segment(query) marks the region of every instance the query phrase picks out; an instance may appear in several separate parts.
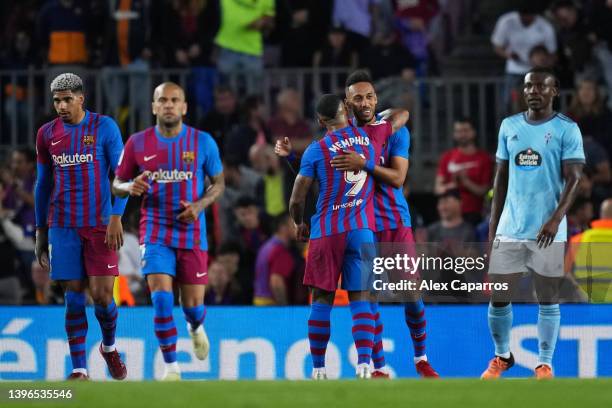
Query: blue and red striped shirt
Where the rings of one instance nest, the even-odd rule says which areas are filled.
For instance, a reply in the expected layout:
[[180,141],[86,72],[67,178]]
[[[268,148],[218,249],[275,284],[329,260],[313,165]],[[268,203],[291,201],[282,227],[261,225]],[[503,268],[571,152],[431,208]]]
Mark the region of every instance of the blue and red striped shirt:
[[[64,123],[59,117],[43,125],[38,131],[36,144],[38,172],[36,194],[36,226],[62,227],[66,228],[104,226],[108,224],[111,211],[111,196],[109,171],[116,169],[123,147],[121,133],[113,119],[93,112],[85,111],[84,119],[80,123],[72,125]],[[116,203],[121,202],[118,212],[113,209],[113,213],[122,214],[127,199],[115,199]]]
[[163,137],[155,126],[148,128],[131,136],[126,143],[123,155],[116,172],[117,178],[130,181],[145,171],[150,172],[149,179],[152,188],[143,196],[140,223],[140,244],[157,243],[174,248],[188,249],[199,248],[207,251],[206,224],[204,213],[195,223],[190,224],[178,221],[176,217],[182,212],[181,201],[194,202],[202,198],[205,192],[205,177],[216,176],[223,171],[217,145],[209,134],[183,124],[180,134],[171,138]]
[[311,239],[338,234],[347,231],[365,228],[374,230],[375,226],[373,202],[374,190],[374,182],[372,176],[365,171],[355,172],[343,172],[335,170],[330,163],[331,159],[346,150],[352,150],[362,155],[367,161],[374,160],[380,156],[383,144],[385,144],[392,131],[391,124],[385,120],[359,128],[350,126],[328,133],[320,140],[312,143],[305,151],[301,161],[300,175],[317,179],[319,183],[319,195],[316,207],[316,212],[311,219]]

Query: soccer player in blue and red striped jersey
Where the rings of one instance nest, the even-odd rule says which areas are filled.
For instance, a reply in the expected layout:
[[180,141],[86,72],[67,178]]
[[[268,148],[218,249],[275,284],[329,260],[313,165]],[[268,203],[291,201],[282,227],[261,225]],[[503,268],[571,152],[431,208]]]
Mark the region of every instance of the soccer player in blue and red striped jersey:
[[51,279],[60,281],[65,291],[66,327],[73,369],[69,379],[88,379],[86,363],[85,340],[88,326],[85,311],[85,290],[88,285],[95,305],[95,313],[101,328],[103,338],[99,349],[114,379],[125,379],[127,371],[115,347],[115,331],[118,312],[113,299],[114,278],[118,275],[118,250],[122,244],[123,238],[121,219],[127,199],[116,199],[111,209],[109,170],[115,170],[123,147],[122,137],[116,123],[109,117],[84,110],[83,82],[77,75],[66,73],[55,78],[50,86],[58,117],[39,128],[37,136],[37,180],[35,189],[36,237],[36,256],[42,268],[50,271]]
[[373,204],[374,182],[368,172],[338,171],[332,168],[330,163],[333,158],[352,150],[365,159],[367,167],[373,167],[390,135],[406,123],[408,111],[394,111],[387,120],[382,120],[360,128],[349,126],[346,105],[337,95],[328,94],[321,97],[317,104],[318,122],[328,130],[321,140],[312,143],[304,152],[298,177],[296,178],[290,202],[290,213],[298,228],[298,239],[305,240],[308,235],[308,228],[302,216],[307,192],[315,179],[319,184],[319,195],[315,213],[311,220],[310,241],[304,283],[312,289],[312,302],[308,328],[314,379],[325,379],[325,354],[330,333],[330,313],[338,280],[342,275],[342,287],[349,291],[350,307],[353,318],[353,336],[358,355],[357,378],[370,378],[369,365],[374,344],[375,324],[368,292],[368,272],[363,257],[367,257],[367,246],[374,243],[373,229],[375,225]]
[[[208,356],[209,344],[203,325],[206,312],[204,305],[205,286],[208,282],[207,269],[207,242],[204,209],[214,202],[224,189],[223,171],[217,145],[211,135],[183,124],[183,117],[188,110],[183,89],[175,83],[165,81],[154,90],[153,112],[157,119],[157,124],[131,136],[127,142],[116,173],[113,189],[114,194],[121,196],[143,196],[140,226],[140,242],[143,253],[143,273],[147,279],[154,308],[154,327],[166,365],[165,380],[180,380],[180,373],[176,353],[177,332],[172,313],[174,303],[173,290],[173,280],[179,283],[182,305],[197,359],[203,360]],[[210,179],[211,186],[205,189],[205,178]]]
[[[409,153],[410,133],[403,127],[392,135],[387,144],[383,148],[379,164],[368,170],[362,158],[352,153],[334,159],[332,167],[345,171],[356,171],[364,169],[372,174],[376,181],[376,190],[374,200],[374,205],[376,224],[376,240],[381,246],[380,250],[392,252],[387,255],[393,256],[399,251],[414,255],[414,241],[408,204],[404,196],[403,187],[409,164]],[[356,124],[362,126],[375,122],[378,118],[375,113],[377,98],[373,83],[366,71],[355,71],[346,79],[345,90],[347,106],[352,110]],[[417,373],[423,377],[437,378],[439,376],[429,363],[425,352],[426,328],[424,305],[418,293],[412,293],[413,301],[405,303],[405,320],[411,335],[414,351],[414,361]],[[375,368],[373,376],[386,377],[382,335],[383,324],[380,319],[377,302],[373,298],[372,306],[376,319],[376,335],[373,361]]]

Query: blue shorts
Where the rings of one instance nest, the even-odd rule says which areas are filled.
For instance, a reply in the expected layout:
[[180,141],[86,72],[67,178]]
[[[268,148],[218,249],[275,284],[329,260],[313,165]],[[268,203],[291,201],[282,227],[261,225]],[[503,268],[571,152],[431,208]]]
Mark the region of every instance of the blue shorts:
[[207,262],[207,252],[198,248],[192,249],[185,249],[168,247],[162,244],[152,243],[141,244],[142,266],[142,271],[143,275],[156,274],[166,274],[175,278],[178,283],[187,284],[195,284],[204,285],[208,283]]
[[304,285],[318,288],[330,292],[336,291],[338,284],[338,279],[342,276],[341,288],[350,291],[363,291],[371,289],[372,275],[371,263],[374,256],[374,233],[368,229],[358,229],[342,233],[310,240],[304,280]]
[[115,276],[119,275],[118,264],[118,256],[117,252],[109,249],[105,243],[106,227],[89,227],[69,228],[51,227],[48,232],[49,248],[50,276],[51,280],[82,280],[89,276]]

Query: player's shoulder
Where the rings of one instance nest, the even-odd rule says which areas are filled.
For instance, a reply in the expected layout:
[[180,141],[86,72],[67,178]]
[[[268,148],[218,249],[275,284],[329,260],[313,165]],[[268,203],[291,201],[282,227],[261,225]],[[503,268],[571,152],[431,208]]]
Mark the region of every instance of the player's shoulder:
[[510,11],[503,14],[499,17],[498,22],[500,24],[509,24],[514,23],[520,21],[520,17],[518,12],[514,11]]
[[557,113],[555,117],[555,119],[556,119],[567,126],[573,126],[578,124],[574,121],[574,120],[562,113]]
[[51,134],[53,130],[53,129],[57,124],[60,119],[61,118],[57,117],[40,126],[38,130],[38,134],[46,138],[48,138]]
[[114,119],[110,116],[102,114],[95,112],[90,112],[89,122],[93,122],[94,126],[97,126],[99,130],[115,131],[119,131],[118,125]]
[[199,129],[192,127],[186,125],[187,131],[189,131],[193,132],[196,137],[201,140],[208,143],[209,141],[215,142],[214,139],[210,133],[204,130]]
[[134,133],[129,136],[128,141],[133,143],[143,141],[148,136],[146,135],[154,134],[154,126],[151,126],[144,129]]
[[515,114],[508,116],[502,120],[502,126],[504,125],[520,123],[524,123],[526,122],[524,112],[520,112]]

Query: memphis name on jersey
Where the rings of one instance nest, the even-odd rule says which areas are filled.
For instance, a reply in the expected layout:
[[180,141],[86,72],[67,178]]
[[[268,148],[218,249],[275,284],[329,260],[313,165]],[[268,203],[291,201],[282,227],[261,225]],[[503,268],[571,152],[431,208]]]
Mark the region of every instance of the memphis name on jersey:
[[331,152],[336,153],[345,149],[351,147],[355,145],[369,146],[370,142],[369,138],[364,136],[354,136],[349,138],[345,140],[345,139],[338,141],[334,143],[328,148]]

